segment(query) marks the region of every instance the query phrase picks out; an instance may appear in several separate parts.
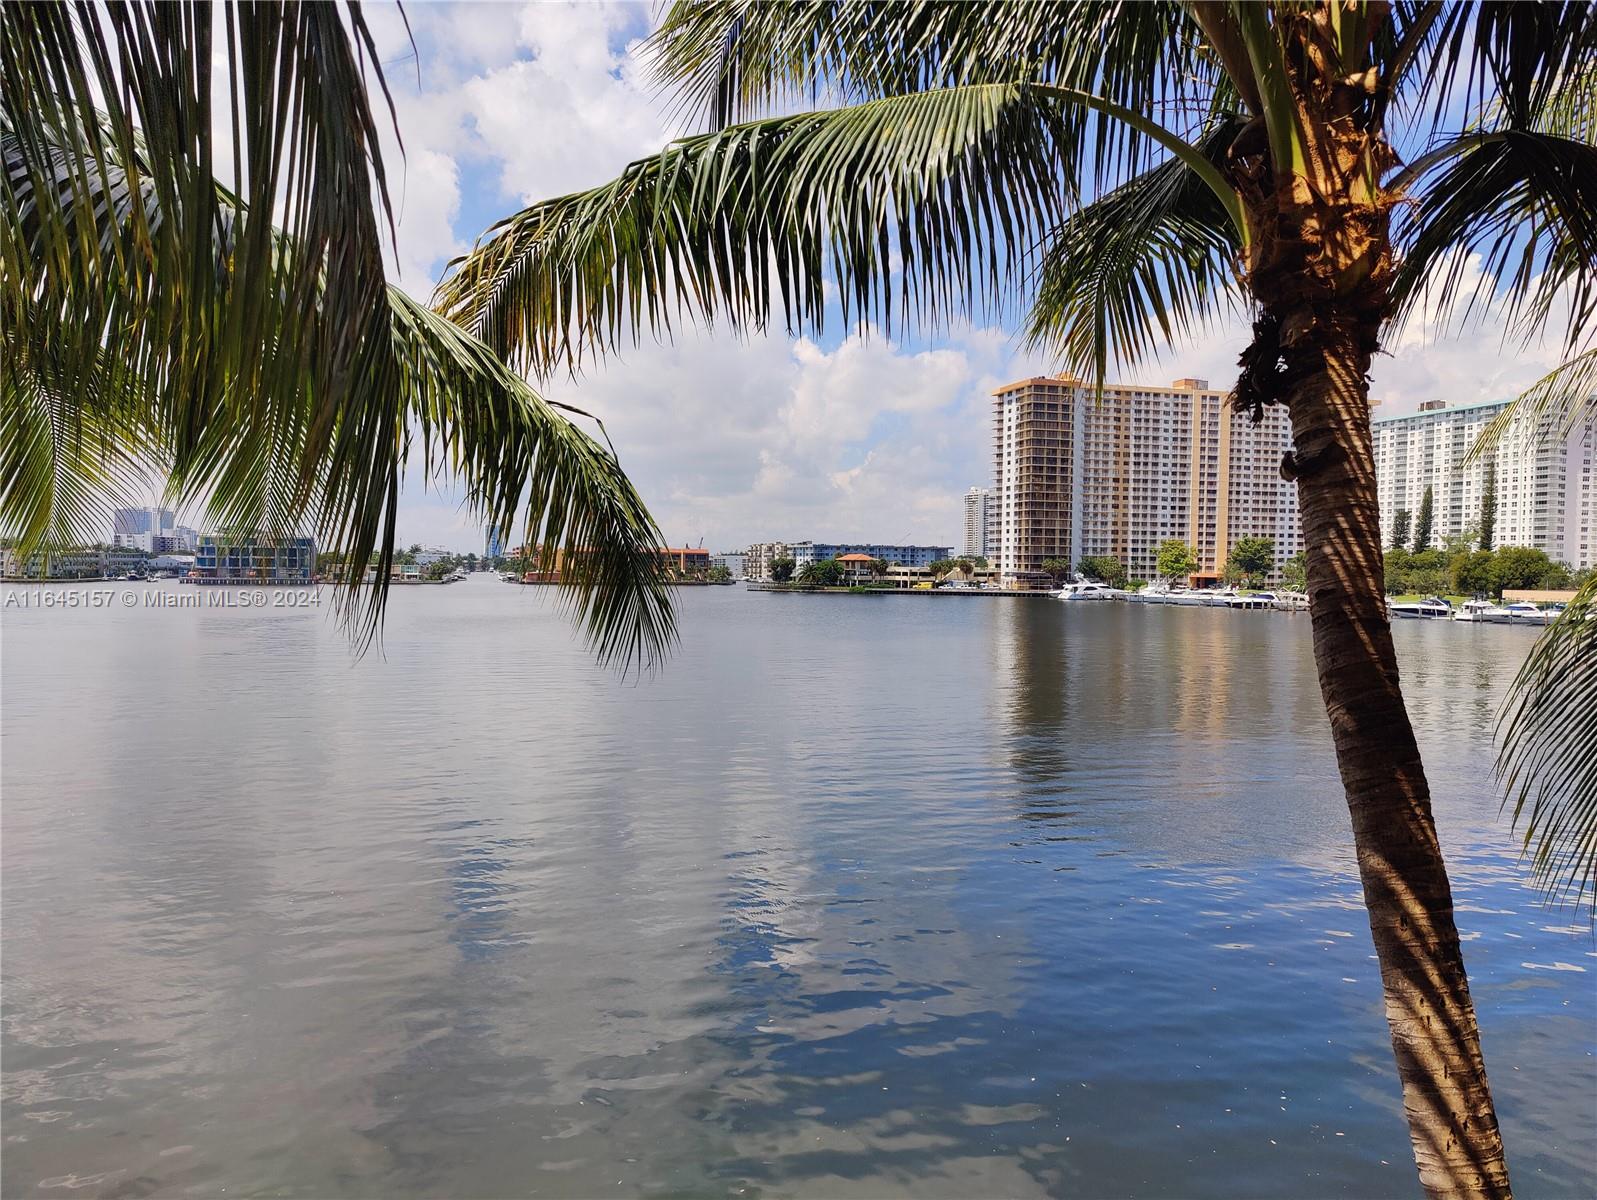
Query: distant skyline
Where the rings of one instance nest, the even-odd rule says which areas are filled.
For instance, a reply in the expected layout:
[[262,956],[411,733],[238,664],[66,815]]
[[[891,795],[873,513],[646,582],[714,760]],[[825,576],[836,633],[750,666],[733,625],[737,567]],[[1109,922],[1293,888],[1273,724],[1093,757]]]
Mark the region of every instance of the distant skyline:
[[[821,340],[776,335],[744,339],[690,330],[666,346],[649,339],[620,356],[540,385],[549,397],[578,404],[600,417],[670,543],[730,550],[761,540],[793,538],[960,544],[966,488],[991,485],[990,392],[1003,382],[1056,370],[1055,364],[1021,352],[1010,328],[961,325],[933,336],[906,338],[830,327]],[[425,4],[406,9],[417,46],[414,60],[398,10],[377,4],[368,8],[397,109],[405,153],[385,148],[400,226],[392,279],[426,299],[444,266],[494,221],[528,202],[606,182],[630,161],[685,133],[629,48],[648,33],[652,9],[644,3]],[[1463,403],[1511,397],[1556,362],[1555,349],[1505,350],[1494,327],[1451,338],[1422,318],[1375,364],[1372,391],[1383,413],[1409,412],[1428,398]],[[481,551],[482,527],[447,481],[426,489],[412,472],[400,502],[399,541]],[[1192,375],[1228,388],[1248,329],[1245,319],[1231,319],[1115,380],[1160,383]]]

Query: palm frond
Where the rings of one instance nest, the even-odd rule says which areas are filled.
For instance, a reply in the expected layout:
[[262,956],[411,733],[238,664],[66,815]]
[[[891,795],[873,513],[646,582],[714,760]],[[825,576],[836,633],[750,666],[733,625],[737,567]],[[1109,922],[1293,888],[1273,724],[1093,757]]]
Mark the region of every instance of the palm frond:
[[1549,0],[1539,3],[1519,3],[1514,0],[1494,0],[1475,4],[1447,4],[1426,30],[1425,38],[1403,65],[1407,74],[1417,81],[1416,107],[1431,105],[1433,126],[1440,128],[1448,111],[1484,112],[1488,107],[1498,110],[1505,126],[1522,129],[1533,128],[1565,82],[1597,61],[1597,7],[1582,0]]
[[[1399,323],[1424,299],[1460,313],[1463,322],[1498,303],[1512,327],[1528,339],[1539,334],[1564,303],[1569,304],[1564,339],[1571,350],[1597,313],[1597,159],[1597,146],[1534,130],[1504,129],[1462,136],[1454,153],[1423,179],[1419,204],[1398,223],[1397,236],[1405,249],[1392,287]],[[1478,253],[1483,286],[1467,287],[1466,274]]]
[[154,483],[152,467],[160,461],[160,448],[147,437],[139,420],[147,400],[142,384],[109,355],[101,355],[79,374],[79,365],[64,371],[56,343],[30,341],[28,334],[39,329],[38,324],[14,319],[0,307],[4,328],[0,340],[5,366],[0,373],[0,531],[16,540],[24,558],[35,552],[101,541],[112,506],[137,504],[150,494]]
[[[1215,89],[1229,87],[1224,71],[1186,5],[1161,1],[1131,4],[1113,0],[1040,0],[1036,3],[988,5],[941,0],[829,0],[779,4],[747,0],[674,3],[647,47],[658,77],[689,113],[707,118],[712,129],[755,118],[786,107],[857,104],[902,94],[983,84],[1046,83],[1091,92],[1114,105],[1196,128]],[[1077,152],[1093,163],[1100,182],[1114,171],[1134,173],[1149,162],[1153,148],[1142,133],[1119,122],[1092,118],[1082,124]]]
[[[12,262],[33,261],[38,273],[10,272],[5,285],[15,290],[39,283],[49,317],[80,333],[75,353],[87,363],[107,329],[116,329],[120,355],[148,379],[157,375],[179,440],[194,432],[196,410],[230,404],[241,422],[274,391],[296,386],[312,371],[322,412],[311,434],[324,437],[334,407],[348,408],[343,385],[352,376],[393,370],[381,360],[386,302],[377,208],[389,209],[374,114],[367,101],[366,79],[382,80],[360,6],[261,4],[129,4],[107,5],[15,4],[0,9],[0,80],[10,179],[0,202],[0,248]],[[123,204],[109,221],[82,219],[120,191]],[[214,129],[231,134],[231,161],[217,161]],[[219,168],[230,168],[236,201],[215,186]],[[96,282],[115,277],[122,285],[111,295]],[[280,253],[280,235],[298,252]]]
[[1575,356],[1551,370],[1518,396],[1482,430],[1463,462],[1467,466],[1493,451],[1511,427],[1541,429],[1547,437],[1566,438],[1583,422],[1597,420],[1597,346]]
[[1538,640],[1510,689],[1497,729],[1500,748],[1497,770],[1517,828],[1523,824],[1523,841],[1540,882],[1555,896],[1580,900],[1597,881],[1597,580],[1586,582],[1561,616]]
[[[323,209],[288,232],[274,227],[238,196],[194,170],[210,160],[208,121],[182,141],[173,130],[116,133],[119,117],[82,112],[48,91],[38,104],[63,116],[55,127],[24,117],[8,82],[49,89],[72,59],[60,46],[29,67],[24,21],[8,6],[0,15],[7,103],[0,121],[5,172],[0,182],[0,300],[8,367],[3,389],[0,530],[19,539],[22,550],[94,538],[106,508],[149,468],[167,472],[174,502],[200,504],[219,532],[255,535],[315,530],[324,547],[342,555],[342,603],[362,638],[375,634],[388,592],[401,472],[411,447],[419,443],[424,471],[453,470],[465,481],[468,506],[503,530],[520,522],[551,562],[564,551],[563,591],[601,659],[628,667],[653,665],[672,643],[674,620],[653,520],[613,454],[540,397],[481,344],[387,285],[363,247],[378,242],[364,160],[343,133],[326,134],[366,104],[335,93],[362,85],[325,47],[327,11],[300,18],[255,7],[227,12],[238,25],[227,45],[244,91],[233,107],[242,125],[310,120],[297,136],[317,147],[288,205]],[[202,15],[113,9],[105,17],[135,51],[210,59]],[[300,58],[286,78],[321,115],[307,118],[263,80],[262,71],[287,55]],[[128,77],[130,91],[179,86],[175,65],[149,78]],[[140,116],[174,114],[171,96],[147,99]],[[340,206],[366,209],[346,232],[333,220]],[[33,23],[45,36],[73,32],[45,13]],[[259,168],[282,183],[295,172],[264,161]],[[245,138],[239,144],[263,155],[272,143]],[[374,556],[377,583],[360,586]]]
[[469,508],[487,524],[507,532],[520,527],[523,544],[538,546],[546,569],[560,565],[563,600],[575,614],[600,660],[627,668],[652,668],[676,640],[675,616],[660,550],[665,541],[614,452],[578,427],[478,341],[397,289],[391,289],[392,333],[402,384],[398,400],[419,443],[426,472],[446,471],[464,484]]
[[[1236,259],[1242,247],[1228,214],[1215,195],[1182,161],[1172,159],[1147,171],[1075,212],[1050,234],[1038,274],[1025,336],[1030,346],[1046,350],[1101,387],[1109,362],[1132,365],[1162,344],[1185,335],[1229,303],[1241,301]],[[1239,115],[1223,116],[1198,148],[1217,163],[1247,121]]]
[[1081,109],[1029,85],[983,85],[887,98],[844,109],[767,119],[675,143],[601,188],[537,204],[501,222],[469,255],[453,263],[435,298],[439,309],[501,353],[541,371],[614,347],[643,328],[665,333],[682,311],[741,330],[763,329],[778,305],[788,328],[821,328],[833,279],[845,322],[870,318],[890,327],[895,314],[916,313],[930,323],[1006,305],[1014,282],[1025,275],[1039,230],[1063,215],[1072,131]]

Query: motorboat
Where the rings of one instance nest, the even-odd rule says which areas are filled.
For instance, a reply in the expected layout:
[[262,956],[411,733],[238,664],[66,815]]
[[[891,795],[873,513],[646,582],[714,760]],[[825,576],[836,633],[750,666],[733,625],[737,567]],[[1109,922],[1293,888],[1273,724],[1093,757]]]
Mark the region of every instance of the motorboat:
[[1437,597],[1429,597],[1421,600],[1396,603],[1390,603],[1389,608],[1390,615],[1395,618],[1420,619],[1450,619],[1453,613],[1453,608],[1450,602]]
[[1258,592],[1256,593],[1237,594],[1227,598],[1227,606],[1236,609],[1252,610],[1274,608],[1277,598],[1273,592]]
[[1506,609],[1484,599],[1472,599],[1465,602],[1453,615],[1453,619],[1457,621],[1480,623],[1505,623],[1511,620]]
[[1069,602],[1107,600],[1123,597],[1125,593],[1101,583],[1079,580],[1065,586],[1053,594],[1056,599]]
[[1274,608],[1285,611],[1306,611],[1308,607],[1308,596],[1303,593],[1288,591],[1275,592]]
[[1507,616],[1507,623],[1516,624],[1547,625],[1553,619],[1553,615],[1529,601],[1518,601],[1505,606],[1505,612]]
[[1239,595],[1236,588],[1228,586],[1222,588],[1206,590],[1201,593],[1204,603],[1211,606],[1224,607],[1229,605],[1231,601]]
[[1203,593],[1194,591],[1188,588],[1173,586],[1163,581],[1156,581],[1138,592],[1131,594],[1128,599],[1145,603],[1183,605],[1187,606],[1204,605],[1208,602]]

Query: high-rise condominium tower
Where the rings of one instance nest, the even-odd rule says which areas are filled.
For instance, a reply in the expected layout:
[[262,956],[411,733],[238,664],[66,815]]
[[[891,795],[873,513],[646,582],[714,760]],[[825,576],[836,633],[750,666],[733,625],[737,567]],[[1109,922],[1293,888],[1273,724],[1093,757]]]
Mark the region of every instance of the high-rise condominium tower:
[[1495,475],[1494,545],[1543,549],[1551,558],[1579,567],[1597,565],[1597,420],[1588,419],[1566,434],[1555,419],[1521,420],[1508,427],[1494,452],[1466,465],[1464,460],[1481,433],[1509,404],[1503,401],[1449,407],[1432,400],[1414,414],[1375,419],[1372,427],[1382,524],[1388,542],[1399,511],[1417,515],[1427,486],[1433,493],[1431,545],[1440,547],[1448,538],[1479,537],[1488,475]]
[[1246,534],[1274,539],[1277,565],[1301,549],[1294,484],[1280,477],[1281,457],[1291,444],[1288,416],[1280,407],[1267,408],[1258,426],[1230,410],[1225,395],[1198,379],[1178,379],[1168,388],[1107,384],[1099,398],[1085,381],[1063,375],[1020,380],[994,392],[995,494],[999,528],[995,555],[1002,580],[1013,586],[1043,586],[1048,579],[1041,566],[1045,559],[1079,560],[1090,555],[1114,556],[1134,578],[1153,578],[1158,544],[1167,539],[1183,540],[1197,551],[1200,577],[1218,577],[1234,540]]
[[967,556],[995,557],[997,551],[998,509],[993,488],[970,487],[964,497],[964,537],[961,553]]

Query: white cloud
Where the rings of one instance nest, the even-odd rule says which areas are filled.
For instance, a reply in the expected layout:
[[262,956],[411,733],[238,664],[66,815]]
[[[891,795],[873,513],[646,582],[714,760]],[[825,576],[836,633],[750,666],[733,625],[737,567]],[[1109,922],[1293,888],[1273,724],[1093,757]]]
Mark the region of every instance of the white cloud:
[[577,5],[539,4],[522,9],[518,36],[528,55],[473,79],[466,86],[474,127],[484,153],[497,164],[501,190],[528,202],[597,185],[613,177],[627,162],[659,148],[674,134],[648,84],[643,66],[631,51],[644,11],[638,4],[592,3]]
[[647,343],[588,377],[547,386],[549,396],[580,405],[604,420],[623,462],[673,541],[700,539],[723,549],[762,539],[801,537],[949,543],[961,522],[960,493],[990,473],[989,392],[1016,369],[1007,339],[993,331],[960,330],[934,351],[910,351],[871,331],[850,336],[830,351],[806,339],[758,338],[742,341],[691,331],[670,345]]

